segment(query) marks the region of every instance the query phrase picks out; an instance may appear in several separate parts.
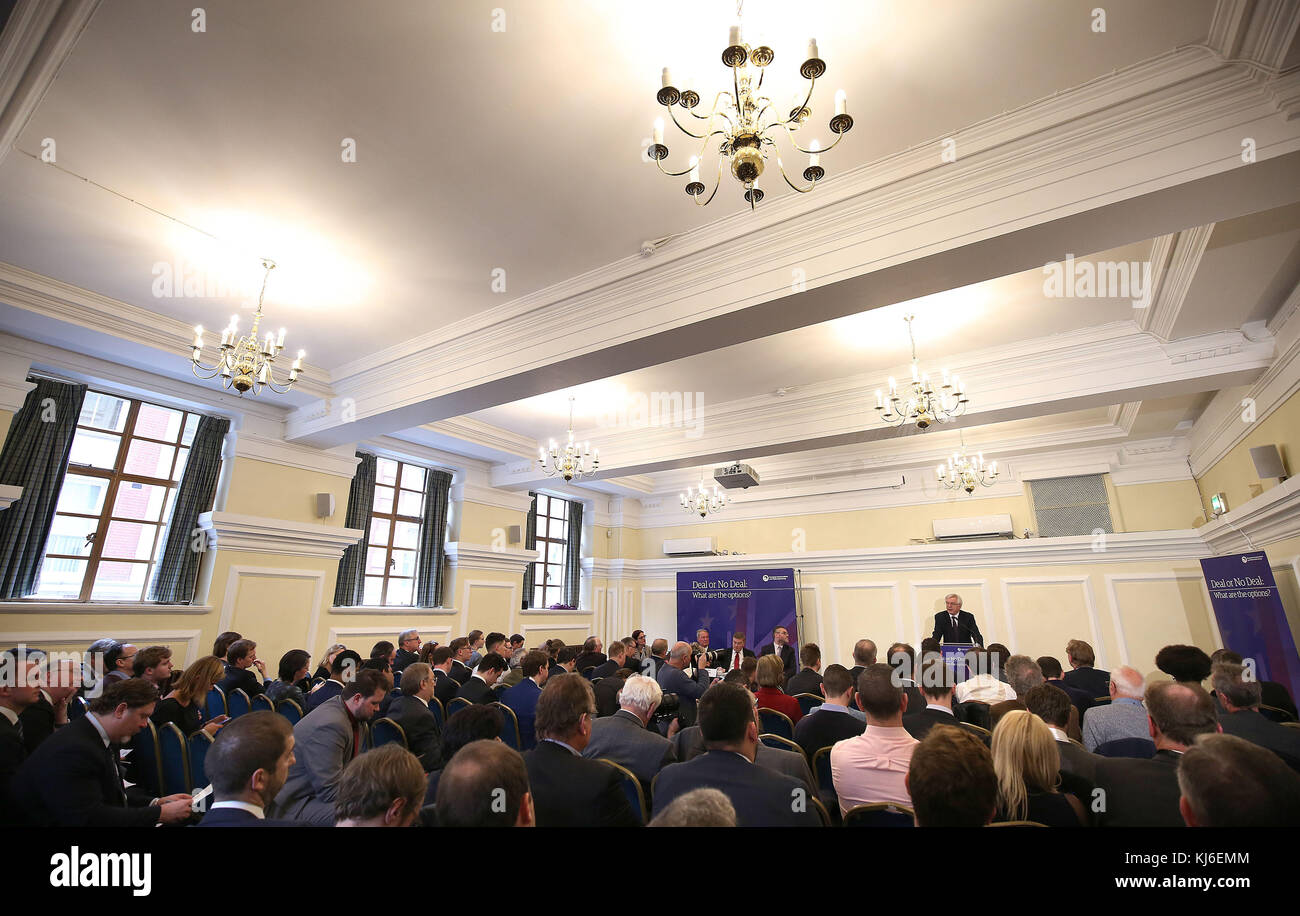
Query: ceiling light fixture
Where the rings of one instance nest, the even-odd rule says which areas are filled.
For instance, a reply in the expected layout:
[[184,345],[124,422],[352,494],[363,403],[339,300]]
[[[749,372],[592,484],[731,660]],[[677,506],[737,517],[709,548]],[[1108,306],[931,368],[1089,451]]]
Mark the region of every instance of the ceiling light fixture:
[[967,454],[963,438],[959,452],[954,452],[946,464],[939,464],[936,469],[936,474],[940,483],[947,488],[955,490],[961,489],[971,495],[977,486],[990,487],[997,481],[997,461],[990,461],[986,466],[982,452],[978,452],[973,459]]
[[942,385],[936,390],[927,374],[919,371],[912,325],[915,316],[910,314],[903,317],[907,325],[912,354],[912,379],[901,397],[894,377],[888,379],[889,395],[887,400],[881,390],[876,391],[876,409],[883,421],[894,426],[900,426],[913,421],[919,430],[925,430],[935,422],[948,422],[964,413],[968,401],[958,376],[954,374],[950,377],[947,369],[942,369]]
[[554,439],[550,439],[549,457],[551,466],[547,465],[548,453],[544,448],[539,447],[539,461],[542,472],[549,476],[562,475],[566,481],[591,475],[597,469],[599,461],[598,450],[591,449],[590,442],[579,444],[575,442],[573,427],[573,413],[575,397],[570,396],[570,416],[567,443],[561,451]]
[[284,348],[285,329],[281,328],[277,336],[268,332],[262,342],[258,340],[259,327],[263,316],[263,300],[269,275],[276,265],[271,259],[261,259],[265,271],[250,335],[237,337],[238,315],[232,315],[230,324],[223,332],[216,364],[206,367],[201,361],[204,328],[196,325],[191,357],[194,375],[202,379],[209,379],[220,376],[223,388],[234,388],[241,396],[250,390],[256,395],[266,386],[278,393],[287,393],[296,382],[306,352],[300,349],[285,381],[276,380],[274,373],[274,361]]
[[[664,68],[657,102],[666,108],[674,124],[688,137],[701,141],[686,169],[668,172],[661,163],[670,153],[664,142],[664,119],[656,119],[648,155],[665,175],[672,177],[689,175],[685,191],[699,207],[711,202],[720,185],[723,165],[727,163],[733,176],[745,189],[743,197],[753,209],[765,194],[756,186],[770,154],[775,156],[781,175],[792,189],[808,194],[826,174],[820,163],[821,155],[835,147],[854,124],[846,109],[846,95],[842,89],[835,93],[835,113],[828,125],[837,138],[824,150],[814,138],[806,148],[800,146],[793,135],[812,115],[810,104],[816,79],[824,74],[827,64],[819,57],[816,39],[810,39],[806,58],[799,72],[809,83],[807,91],[796,94],[787,113],[779,110],[769,95],[761,94],[764,76],[775,55],[770,46],[752,47],[744,42],[740,20],[744,0],[738,0],[735,25],[731,27],[728,45],[722,53],[722,62],[732,70],[733,91],[722,90],[717,94],[707,117],[694,111],[702,99],[689,78],[677,87],[668,67]],[[794,149],[809,156],[809,162],[802,175],[808,186],[799,186],[787,175],[772,135],[783,131]],[[700,181],[700,163],[714,136],[719,138],[717,177],[712,191],[704,198],[705,184]],[[685,111],[694,130],[679,121],[674,105]]]
[[691,488],[680,495],[681,507],[690,514],[698,514],[702,519],[712,513],[716,513],[724,509],[727,504],[726,494],[715,484],[711,493],[706,489],[705,472],[702,468],[701,479],[698,494]]

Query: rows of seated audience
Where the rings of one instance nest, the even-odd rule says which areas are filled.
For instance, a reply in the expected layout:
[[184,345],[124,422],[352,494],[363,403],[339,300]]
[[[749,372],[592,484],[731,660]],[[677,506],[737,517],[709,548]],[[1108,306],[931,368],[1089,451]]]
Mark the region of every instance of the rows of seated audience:
[[[728,648],[713,650],[705,629],[690,643],[648,638],[643,630],[607,646],[596,636],[575,647],[555,638],[528,649],[523,636],[475,630],[442,646],[409,629],[363,654],[340,643],[329,646],[314,668],[307,649],[284,652],[271,679],[254,639],[222,632],[209,654],[175,669],[170,648],[97,640],[81,660],[27,648],[0,654],[0,823],[45,826],[410,826],[985,826],[1259,826],[1300,824],[1300,732],[1293,699],[1282,684],[1255,679],[1253,666],[1232,651],[1168,645],[1153,660],[1162,676],[1146,677],[1132,666],[1098,670],[1091,645],[1071,639],[1064,658],[1019,656],[998,643],[969,652],[960,678],[936,641],[891,644],[880,661],[876,642],[861,638],[852,649],[853,665],[823,664],[817,644],[793,648],[783,627],[755,654],[737,632]],[[176,791],[157,761],[163,732],[186,754],[187,791]]]

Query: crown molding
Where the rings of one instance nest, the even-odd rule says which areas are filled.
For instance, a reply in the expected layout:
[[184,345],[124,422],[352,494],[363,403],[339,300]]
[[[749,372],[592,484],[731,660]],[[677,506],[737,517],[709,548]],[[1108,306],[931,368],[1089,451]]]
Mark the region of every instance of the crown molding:
[[528,512],[531,506],[532,500],[527,494],[514,491],[505,491],[496,488],[465,483],[454,485],[451,489],[451,499],[457,503],[467,502],[524,513]]
[[421,428],[435,434],[448,436],[457,440],[499,452],[515,455],[532,457],[538,450],[537,440],[467,416],[460,416],[425,425]]
[[223,550],[339,560],[346,548],[358,542],[365,534],[364,530],[225,512],[214,511],[199,514],[198,527],[208,533],[219,551]]
[[[1141,326],[1163,341],[1168,341],[1172,338],[1175,326],[1215,227],[1214,222],[1161,238],[1170,239],[1167,259],[1159,271],[1159,278],[1151,278],[1156,290],[1151,303],[1146,309],[1139,322]],[[1164,251],[1153,251],[1153,263]],[[1157,249],[1163,249],[1165,245],[1157,245]]]
[[446,546],[446,560],[450,569],[462,568],[472,570],[502,571],[521,574],[526,565],[539,559],[540,554],[536,549],[496,548],[486,545],[461,542],[449,542]]
[[1240,507],[1225,514],[1197,529],[1205,543],[1214,555],[1258,549],[1271,543],[1300,536],[1300,476],[1292,477],[1265,491]]
[[243,429],[235,435],[234,457],[262,461],[298,469],[337,476],[351,480],[355,475],[359,461],[353,448],[341,446],[330,450],[320,450],[284,440],[275,436],[259,435]]

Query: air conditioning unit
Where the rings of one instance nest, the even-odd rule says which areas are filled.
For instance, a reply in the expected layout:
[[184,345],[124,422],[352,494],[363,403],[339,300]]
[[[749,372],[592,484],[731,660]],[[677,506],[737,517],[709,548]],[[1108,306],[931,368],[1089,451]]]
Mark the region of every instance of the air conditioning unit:
[[713,473],[716,482],[724,488],[746,488],[759,485],[759,475],[753,468],[746,464],[736,462],[726,466],[715,468]]
[[1012,517],[1008,514],[959,518],[937,519],[933,521],[934,538],[942,541],[953,540],[966,540],[990,538],[1008,538],[1013,537]]
[[668,557],[718,555],[716,540],[714,537],[666,539],[663,542],[663,552]]

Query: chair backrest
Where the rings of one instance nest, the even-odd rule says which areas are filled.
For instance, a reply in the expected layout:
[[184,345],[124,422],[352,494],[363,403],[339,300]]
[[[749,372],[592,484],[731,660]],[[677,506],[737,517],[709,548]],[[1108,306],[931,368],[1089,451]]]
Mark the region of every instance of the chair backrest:
[[157,729],[151,720],[147,727],[136,734],[129,744],[132,750],[129,758],[134,770],[134,776],[147,790],[159,797],[166,794],[162,791],[163,781],[161,769],[161,751]]
[[227,714],[233,719],[250,711],[251,707],[250,700],[246,692],[239,688],[234,688],[226,697]]
[[780,750],[793,751],[799,753],[802,757],[804,754],[802,747],[793,741],[774,734],[761,734],[758,739],[766,746]]
[[442,702],[436,697],[431,697],[428,702],[428,706],[435,718],[440,729],[442,728],[446,718],[446,714],[444,710]]
[[1154,756],[1156,748],[1153,742],[1147,739],[1139,738],[1122,738],[1102,743],[1095,748],[1095,753],[1104,757],[1128,757],[1148,759]]
[[214,737],[204,730],[200,729],[191,734],[187,741],[187,748],[189,760],[190,783],[195,791],[200,790],[208,785],[205,770],[205,762],[206,754],[214,741]]
[[167,722],[158,727],[158,731],[162,777],[162,795],[191,792],[192,788],[186,738],[179,728],[173,723]]
[[625,767],[607,758],[595,758],[601,763],[608,765],[619,772],[621,785],[628,799],[633,812],[638,816],[640,824],[644,825],[648,820],[649,814],[645,799],[644,791],[637,777]]
[[991,736],[991,731],[987,728],[982,727],[968,722],[958,722],[959,727],[967,730],[981,737],[986,739]]
[[840,818],[840,811],[837,794],[834,786],[830,758],[832,746],[827,745],[814,752],[811,762],[814,778],[816,782],[820,798],[831,811],[831,817],[834,822],[838,822]]
[[404,747],[409,747],[405,733],[401,725],[389,718],[385,717],[372,722],[371,731],[373,747],[377,748],[389,743],[399,743]]
[[799,702],[801,710],[805,716],[814,708],[823,704],[825,701],[824,697],[810,693],[801,693],[795,695],[795,699]]
[[832,818],[826,806],[820,799],[815,796],[810,796],[810,800],[819,816],[823,827],[829,827],[833,826]]
[[1260,704],[1258,708],[1261,715],[1277,723],[1283,724],[1296,722],[1296,718],[1291,713],[1284,709],[1266,704]]
[[849,827],[914,827],[914,812],[908,807],[890,803],[874,803],[855,806],[844,814],[844,826]]
[[447,703],[447,713],[449,717],[461,709],[470,707],[474,704],[468,699],[461,697],[454,697]]
[[761,731],[765,734],[771,734],[793,740],[794,727],[792,721],[786,715],[775,710],[759,707],[758,712]]
[[1294,721],[1287,721],[1279,723],[1283,726],[1296,729],[1300,729],[1300,722]]
[[296,701],[286,698],[275,705],[275,710],[286,718],[292,724],[296,724],[303,716],[303,711]]
[[580,672],[582,676],[590,680],[592,672],[594,671],[596,666],[592,665],[584,668]]
[[250,711],[275,711],[275,703],[265,694],[259,694],[252,697],[250,704]]
[[1109,695],[1103,696],[1093,698],[1092,703],[1094,706],[1109,705],[1112,699]]
[[1019,820],[1015,821],[1011,821],[993,822],[986,826],[993,827],[1036,827],[1045,828],[1047,825],[1037,822],[1025,820]]
[[517,717],[513,709],[500,702],[495,702],[490,705],[496,706],[502,714],[504,719],[504,725],[501,740],[510,747],[518,751],[523,751],[520,731]]
[[400,688],[402,673],[401,671],[393,671],[394,689],[398,689]]
[[209,691],[205,700],[205,718],[210,720],[218,716],[227,714],[227,708],[225,695],[221,688],[214,685]]

